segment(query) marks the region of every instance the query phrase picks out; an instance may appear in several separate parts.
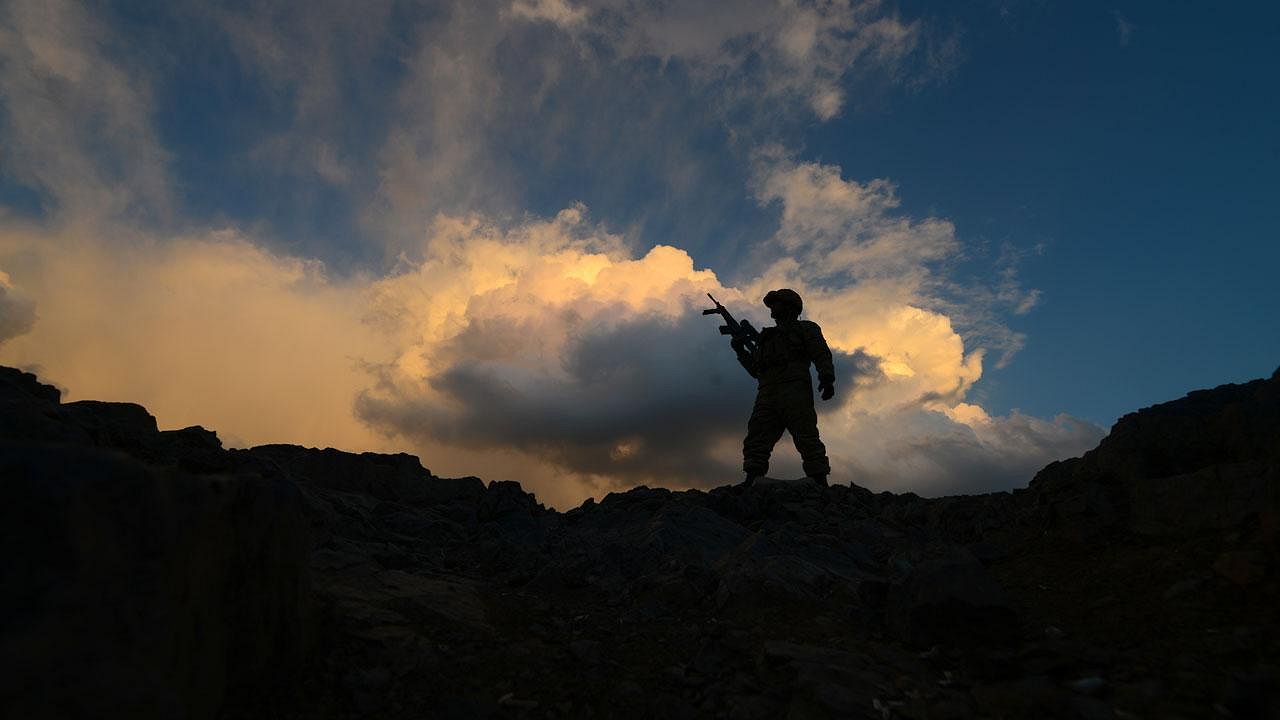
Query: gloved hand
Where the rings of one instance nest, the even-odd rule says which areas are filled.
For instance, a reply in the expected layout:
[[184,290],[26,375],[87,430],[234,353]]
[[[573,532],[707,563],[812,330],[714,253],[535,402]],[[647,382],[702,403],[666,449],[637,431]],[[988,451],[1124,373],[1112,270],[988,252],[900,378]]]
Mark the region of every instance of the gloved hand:
[[821,397],[823,401],[830,400],[834,395],[834,390],[833,383],[828,382],[819,384],[819,389],[821,393]]

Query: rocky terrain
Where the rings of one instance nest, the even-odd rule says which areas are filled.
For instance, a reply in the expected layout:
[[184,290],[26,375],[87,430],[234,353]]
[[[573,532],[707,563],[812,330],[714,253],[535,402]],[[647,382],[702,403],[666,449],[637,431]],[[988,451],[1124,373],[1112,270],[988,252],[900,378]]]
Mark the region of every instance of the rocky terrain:
[[280,445],[225,450],[214,433],[197,427],[164,432],[140,405],[59,400],[59,391],[18,370],[0,368],[0,537],[7,556],[0,570],[0,705],[6,717],[307,718],[849,717],[854,718],[1263,718],[1280,716],[1280,574],[1280,372],[1265,380],[1201,391],[1123,417],[1100,446],[1081,458],[1050,464],[1020,492],[932,499],[786,481],[682,492],[640,487],[562,513],[547,509],[516,483],[435,477],[410,455],[357,454]]

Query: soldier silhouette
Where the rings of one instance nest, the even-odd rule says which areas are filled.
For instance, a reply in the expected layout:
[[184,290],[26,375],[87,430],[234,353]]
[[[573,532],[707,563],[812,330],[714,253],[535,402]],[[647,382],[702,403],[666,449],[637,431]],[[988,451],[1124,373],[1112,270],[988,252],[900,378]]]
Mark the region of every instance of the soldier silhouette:
[[767,473],[772,450],[784,431],[789,432],[801,457],[806,475],[824,486],[831,469],[825,448],[819,437],[810,364],[816,365],[819,390],[824,401],[833,398],[835,376],[831,352],[818,325],[811,321],[798,319],[804,307],[800,295],[792,289],[778,289],[767,293],[763,300],[777,326],[763,328],[753,343],[744,343],[736,337],[732,342],[741,364],[758,382],[758,389],[743,445],[743,470],[746,475],[744,485],[748,486]]

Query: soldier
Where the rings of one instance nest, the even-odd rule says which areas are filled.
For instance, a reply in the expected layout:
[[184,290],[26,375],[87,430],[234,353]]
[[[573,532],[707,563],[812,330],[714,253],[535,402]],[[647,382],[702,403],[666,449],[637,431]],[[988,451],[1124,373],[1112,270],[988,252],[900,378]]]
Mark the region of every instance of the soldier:
[[830,468],[824,445],[819,437],[809,364],[816,366],[822,400],[830,400],[834,395],[834,371],[831,352],[818,325],[811,321],[798,319],[803,307],[800,295],[791,289],[779,289],[768,292],[763,300],[777,326],[760,330],[757,347],[753,353],[738,352],[739,360],[751,375],[758,379],[758,390],[743,445],[745,486],[766,474],[772,449],[785,430],[789,432],[802,458],[805,474],[825,486]]

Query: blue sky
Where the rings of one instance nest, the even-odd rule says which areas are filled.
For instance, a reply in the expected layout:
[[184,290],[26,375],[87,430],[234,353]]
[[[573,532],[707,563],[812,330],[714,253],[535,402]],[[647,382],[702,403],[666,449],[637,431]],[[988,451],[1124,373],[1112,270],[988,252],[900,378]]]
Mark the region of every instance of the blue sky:
[[903,188],[904,206],[950,217],[968,242],[1011,243],[1044,251],[1027,259],[1021,273],[1027,284],[1043,291],[1043,301],[1016,325],[1029,336],[1026,346],[1008,367],[984,377],[977,389],[1001,412],[1015,406],[1039,415],[1064,409],[1106,425],[1123,413],[1177,396],[1186,390],[1265,376],[1280,363],[1280,294],[1273,289],[1280,262],[1280,95],[1274,69],[1280,66],[1280,8],[1265,2],[1213,8],[1182,3],[1014,3],[1004,17],[989,4],[967,2],[950,21],[963,26],[964,59],[946,83],[845,116],[809,137],[807,151],[872,176],[894,177]]
[[[765,318],[752,299],[777,283],[799,287],[853,374],[823,421],[846,478],[874,487],[939,492],[1014,487],[1044,462],[1088,449],[1119,414],[1202,387],[1266,375],[1280,362],[1280,300],[1268,283],[1280,261],[1280,92],[1280,10],[1263,2],[1223,9],[1159,3],[977,2],[692,2],[676,4],[557,0],[461,2],[82,3],[17,1],[0,18],[0,360],[39,369],[75,397],[115,397],[147,403],[165,425],[204,422],[242,445],[272,440],[415,452],[444,470],[523,478],[559,503],[637,481],[697,485],[730,470],[751,390],[690,303],[708,288],[737,299],[746,317]],[[601,391],[620,401],[581,415],[582,389],[610,373],[622,372]],[[691,390],[694,364],[731,388],[707,395]],[[543,418],[541,433],[502,424],[515,416]],[[633,368],[601,349],[605,338],[628,349]],[[697,424],[647,431],[665,413]]]

